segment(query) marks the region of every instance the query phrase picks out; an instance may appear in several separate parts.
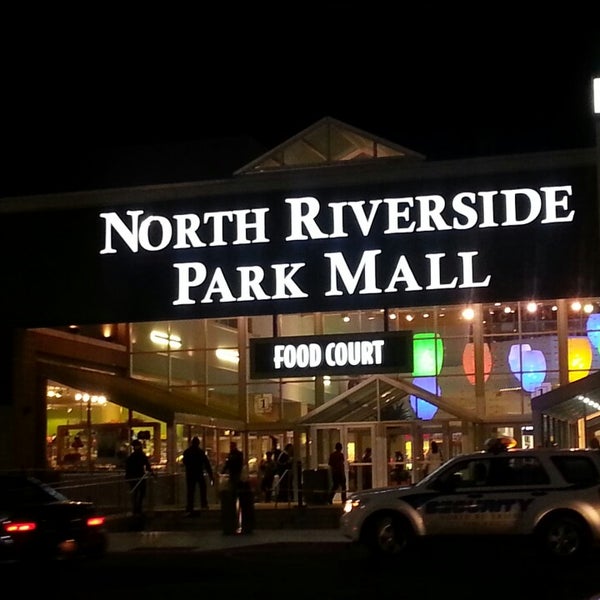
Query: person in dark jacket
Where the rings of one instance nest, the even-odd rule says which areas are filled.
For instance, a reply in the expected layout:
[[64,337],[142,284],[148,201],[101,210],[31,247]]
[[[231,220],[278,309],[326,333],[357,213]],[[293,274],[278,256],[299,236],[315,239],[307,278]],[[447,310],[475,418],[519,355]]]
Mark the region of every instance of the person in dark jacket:
[[276,464],[277,466],[276,473],[279,477],[278,486],[277,500],[282,502],[293,500],[293,460],[294,448],[292,443],[287,443],[278,458]]
[[330,455],[328,463],[331,471],[332,485],[330,495],[330,502],[331,504],[337,490],[341,489],[341,498],[342,502],[346,502],[346,490],[345,457],[342,451],[342,444],[339,442],[335,444],[335,449]]
[[184,450],[182,460],[185,468],[186,486],[186,512],[190,514],[194,512],[194,499],[196,487],[199,486],[200,496],[200,505],[202,509],[208,509],[207,484],[205,477],[205,473],[210,480],[211,484],[214,484],[214,478],[211,464],[204,450],[201,446],[199,437],[194,436],[189,447]]
[[239,490],[244,464],[244,457],[242,451],[239,450],[235,441],[230,441],[230,451],[227,457],[221,472],[224,474],[228,474],[230,487],[235,490]]
[[152,467],[148,457],[144,452],[142,444],[139,440],[134,440],[131,445],[133,449],[132,453],[127,458],[125,464],[125,474],[130,490],[132,501],[133,515],[143,515],[143,503],[146,493],[146,476],[153,474]]

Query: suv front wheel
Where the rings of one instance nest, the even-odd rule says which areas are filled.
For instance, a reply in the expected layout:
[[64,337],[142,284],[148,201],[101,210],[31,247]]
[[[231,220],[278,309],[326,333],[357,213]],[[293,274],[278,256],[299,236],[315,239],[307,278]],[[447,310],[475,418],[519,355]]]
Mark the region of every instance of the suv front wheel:
[[374,515],[366,526],[364,541],[371,551],[376,554],[382,556],[393,556],[405,552],[413,540],[414,535],[408,523],[398,515],[387,513],[386,514]]
[[541,523],[536,532],[536,539],[541,551],[551,557],[561,559],[570,559],[578,557],[585,553],[589,549],[590,543],[590,537],[588,529],[581,519],[573,515],[563,514],[548,517]]

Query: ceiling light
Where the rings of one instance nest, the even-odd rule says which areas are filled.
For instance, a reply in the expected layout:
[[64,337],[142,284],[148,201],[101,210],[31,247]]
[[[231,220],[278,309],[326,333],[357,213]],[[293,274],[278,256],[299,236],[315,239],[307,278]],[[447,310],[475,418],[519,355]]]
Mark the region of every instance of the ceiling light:
[[474,309],[470,307],[466,308],[462,311],[462,317],[466,320],[471,320],[474,318],[475,314]]

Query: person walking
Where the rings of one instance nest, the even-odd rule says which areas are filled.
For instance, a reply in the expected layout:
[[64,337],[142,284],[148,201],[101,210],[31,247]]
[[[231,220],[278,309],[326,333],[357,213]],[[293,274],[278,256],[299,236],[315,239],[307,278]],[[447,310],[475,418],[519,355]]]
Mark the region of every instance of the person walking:
[[125,464],[125,472],[126,480],[130,488],[132,502],[133,515],[143,515],[143,503],[146,493],[146,477],[153,474],[152,467],[148,457],[144,452],[142,444],[139,440],[133,440],[131,444],[133,451],[127,458]]
[[198,436],[193,436],[190,446],[184,450],[182,461],[185,467],[186,487],[186,512],[193,515],[194,509],[194,500],[196,487],[199,486],[200,500],[200,506],[203,510],[209,508],[207,493],[207,485],[205,473],[210,480],[211,485],[215,484],[212,467],[206,453],[200,444],[200,440]]
[[334,451],[330,454],[328,464],[331,470],[332,484],[329,503],[331,504],[337,490],[341,489],[341,498],[342,502],[346,502],[346,494],[347,490],[346,486],[345,457],[342,451],[342,443],[336,442]]

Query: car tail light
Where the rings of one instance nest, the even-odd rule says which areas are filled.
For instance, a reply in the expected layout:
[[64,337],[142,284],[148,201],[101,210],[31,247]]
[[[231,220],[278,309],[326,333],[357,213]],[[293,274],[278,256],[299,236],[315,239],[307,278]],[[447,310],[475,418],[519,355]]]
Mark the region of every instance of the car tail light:
[[6,533],[13,533],[33,531],[37,528],[37,524],[32,521],[19,521],[15,522],[7,522],[3,524],[3,528]]
[[96,527],[104,525],[105,521],[105,517],[101,516],[94,516],[96,517],[91,517],[87,519],[86,523],[88,527]]

